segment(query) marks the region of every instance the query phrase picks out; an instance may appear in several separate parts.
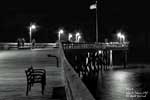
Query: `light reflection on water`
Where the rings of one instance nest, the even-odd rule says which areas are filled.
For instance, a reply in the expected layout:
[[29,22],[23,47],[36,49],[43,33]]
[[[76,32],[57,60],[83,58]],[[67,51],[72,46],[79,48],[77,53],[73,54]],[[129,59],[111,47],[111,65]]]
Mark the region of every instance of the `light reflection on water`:
[[[96,100],[149,100],[149,93],[148,93],[150,89],[150,77],[148,77],[150,74],[150,70],[149,68],[147,69],[139,69],[125,70],[121,70],[107,71],[105,72],[103,71],[99,73],[99,77],[97,85],[97,89]],[[145,95],[146,93],[146,97]]]

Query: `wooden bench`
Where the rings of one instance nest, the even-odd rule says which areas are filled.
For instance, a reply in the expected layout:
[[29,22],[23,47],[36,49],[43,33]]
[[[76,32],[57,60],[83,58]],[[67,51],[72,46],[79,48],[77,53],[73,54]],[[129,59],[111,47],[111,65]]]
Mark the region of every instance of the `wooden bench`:
[[35,84],[33,83],[41,83],[42,95],[44,95],[44,90],[46,83],[46,70],[44,69],[33,69],[32,65],[31,67],[26,70],[25,70],[27,81],[27,85],[26,96],[28,96],[28,92],[31,91],[31,87]]

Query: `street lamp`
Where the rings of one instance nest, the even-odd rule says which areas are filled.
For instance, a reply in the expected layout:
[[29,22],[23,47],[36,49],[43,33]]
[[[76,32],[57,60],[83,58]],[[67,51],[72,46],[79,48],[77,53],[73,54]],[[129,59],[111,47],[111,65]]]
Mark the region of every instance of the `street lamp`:
[[68,41],[71,41],[71,39],[73,36],[70,32],[68,36]]
[[64,31],[65,30],[61,29],[58,31],[58,39],[60,42],[60,35],[64,33]]
[[75,36],[76,42],[78,42],[78,38],[80,35],[80,33],[78,31]]
[[119,42],[125,42],[125,35],[120,32],[119,33],[118,31],[117,36],[119,40]]
[[82,35],[78,36],[78,42],[80,42],[81,36]]
[[29,31],[30,39],[30,45],[32,41],[32,33],[35,29],[36,31],[37,26],[35,25],[37,24],[31,23],[29,27]]

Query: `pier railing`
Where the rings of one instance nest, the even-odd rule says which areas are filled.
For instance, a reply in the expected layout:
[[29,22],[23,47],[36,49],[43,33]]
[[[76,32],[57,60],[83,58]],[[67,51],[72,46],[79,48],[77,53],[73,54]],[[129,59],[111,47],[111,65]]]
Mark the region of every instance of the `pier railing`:
[[125,69],[127,65],[127,55],[129,46],[129,42],[111,42],[103,43],[105,42],[93,43],[75,43],[63,42],[62,45],[63,45],[63,49],[66,51],[72,51],[70,52],[75,51],[75,52],[79,51],[83,51],[81,52],[89,51],[87,52],[95,50],[97,51],[98,50],[105,51],[106,55],[106,56],[109,60],[108,63],[109,61],[109,66],[113,66],[113,58],[115,55],[114,56],[114,51],[121,51],[122,63]]
[[59,43],[60,51],[59,50],[59,55],[61,59],[61,63],[60,63],[63,68],[64,68],[65,84],[65,88],[66,92],[67,100],[95,100],[94,98],[88,89],[79,77],[78,75],[70,64],[67,60],[64,53],[63,48],[61,43]]
[[[31,47],[31,43],[25,43],[24,46],[19,46],[21,47],[16,46],[19,45],[15,42],[9,42],[7,43],[0,43],[0,49],[5,49],[5,50],[9,49],[20,48],[30,48]],[[56,47],[56,43],[36,43],[34,48],[39,48],[52,47]]]
[[63,43],[63,48],[66,49],[128,49],[128,46],[129,42],[125,42],[121,43],[117,42],[111,42],[107,43]]

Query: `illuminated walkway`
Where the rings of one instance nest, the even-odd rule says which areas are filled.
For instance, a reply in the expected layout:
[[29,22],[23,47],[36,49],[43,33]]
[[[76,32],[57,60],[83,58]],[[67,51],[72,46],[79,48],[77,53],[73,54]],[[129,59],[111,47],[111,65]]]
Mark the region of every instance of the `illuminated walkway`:
[[[10,50],[0,51],[0,100],[61,100],[55,97],[60,95],[56,95],[54,98],[54,90],[58,90],[59,88],[64,86],[64,82],[63,71],[61,67],[58,68],[56,64],[56,59],[51,57],[46,56],[49,54],[56,55],[57,53],[57,49],[50,48],[48,49],[36,49],[32,50],[28,49],[24,50]],[[30,93],[29,91],[29,96],[27,96],[25,95],[26,91],[26,82],[25,69],[31,66],[32,64],[34,68],[42,68],[46,69],[47,73],[47,83],[45,93],[42,97],[40,84],[35,84],[32,88]],[[65,96],[61,97],[62,98]]]

